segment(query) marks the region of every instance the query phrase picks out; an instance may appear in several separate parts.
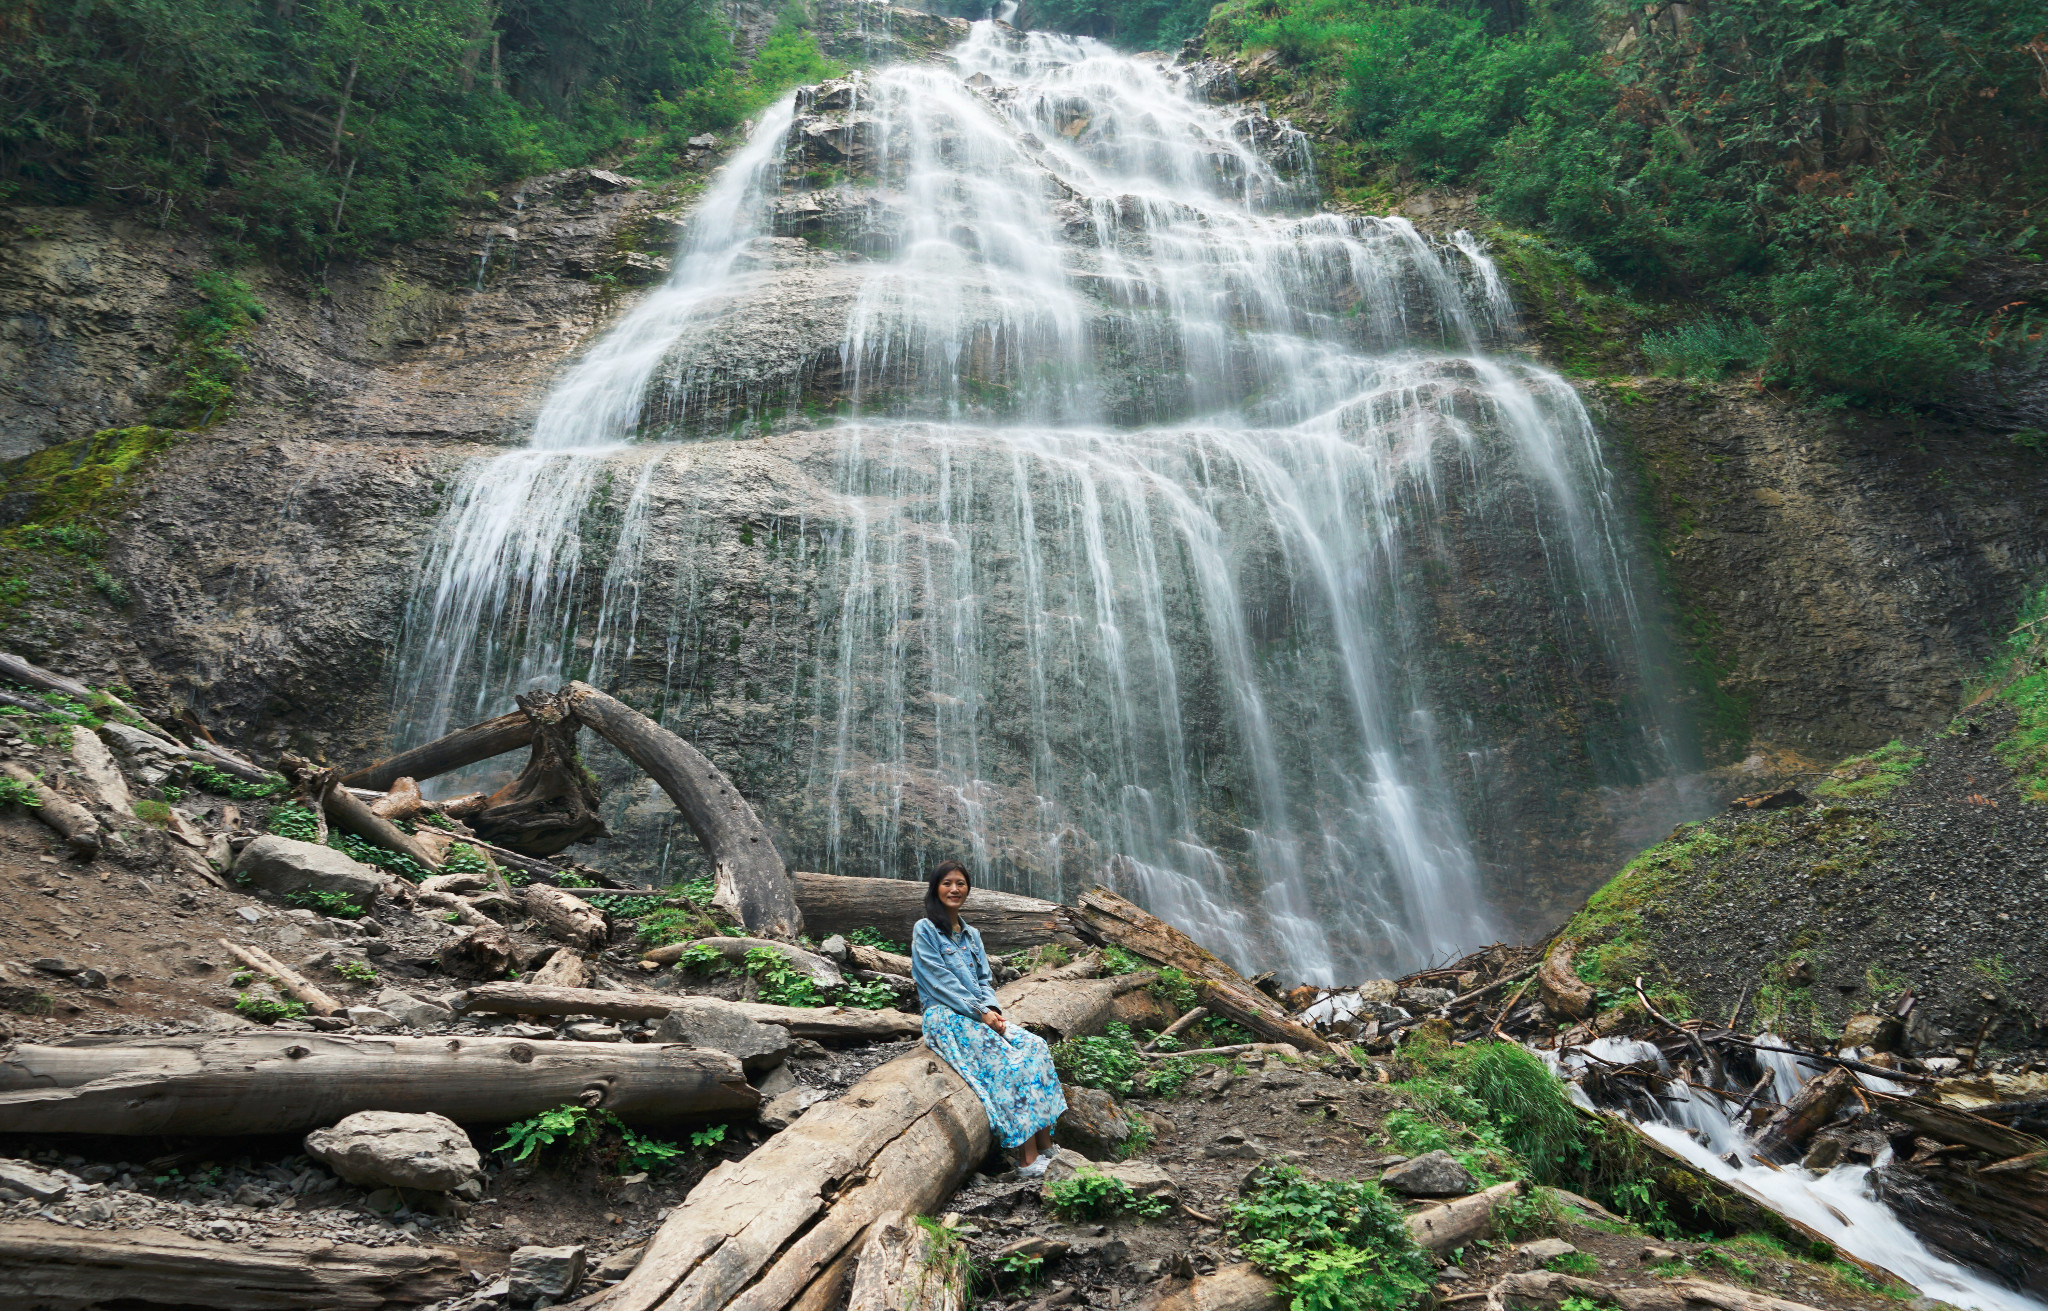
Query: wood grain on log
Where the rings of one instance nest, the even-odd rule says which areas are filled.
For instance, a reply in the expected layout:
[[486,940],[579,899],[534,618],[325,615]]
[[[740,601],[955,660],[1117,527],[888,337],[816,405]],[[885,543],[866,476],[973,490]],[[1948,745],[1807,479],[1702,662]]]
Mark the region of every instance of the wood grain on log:
[[28,787],[41,804],[34,810],[37,818],[65,839],[66,844],[81,855],[95,855],[102,845],[103,836],[96,819],[84,808],[51,788],[25,767],[13,762],[0,764],[0,773]]
[[339,1015],[343,1008],[339,1002],[298,973],[259,948],[249,944],[238,944],[226,939],[220,939],[220,945],[244,965],[270,977],[293,998],[305,1004],[312,1013],[321,1016]]
[[1445,1252],[1491,1236],[1493,1231],[1493,1216],[1497,1207],[1519,1195],[1519,1182],[1510,1181],[1462,1198],[1406,1216],[1405,1224],[1418,1245],[1432,1252]]
[[[877,1068],[832,1102],[814,1107],[747,1157],[718,1166],[670,1213],[636,1269],[602,1305],[606,1311],[648,1311],[657,1306],[705,1311],[771,1311],[828,1300],[807,1296],[843,1273],[848,1252],[875,1221],[900,1212],[925,1212],[951,1192],[992,1145],[986,1112],[972,1088],[937,1055],[921,1049]],[[1030,1028],[1052,996],[1040,986],[1027,991],[1015,983],[997,993],[1007,1018]]]
[[372,812],[369,806],[342,786],[329,786],[323,791],[322,800],[326,816],[340,832],[352,834],[376,845],[409,857],[430,873],[439,869],[440,860],[412,835],[405,832],[392,822]]
[[234,1243],[197,1239],[163,1228],[96,1233],[39,1221],[0,1223],[0,1305],[58,1311],[78,1311],[111,1305],[205,1307],[223,1311],[286,1311],[291,1308],[318,1307],[325,1311],[394,1311],[447,1300],[472,1288],[461,1253],[441,1248],[406,1245],[372,1248],[318,1240],[259,1237]]
[[1834,1068],[1804,1084],[1771,1118],[1757,1138],[1755,1150],[1761,1156],[1786,1157],[1795,1153],[1813,1133],[1828,1122],[1857,1085],[1856,1076],[1846,1069]]
[[569,947],[563,947],[555,952],[533,976],[531,982],[534,986],[579,989],[586,987],[592,978],[593,971],[589,962],[581,952]]
[[387,791],[400,776],[424,781],[530,744],[535,726],[523,711],[514,711],[468,727],[343,776],[344,785]]
[[453,912],[457,916],[456,922],[475,928],[499,926],[467,899],[448,892],[427,889],[423,886],[414,892],[414,901],[418,904],[442,909]]
[[[504,1014],[589,1014],[618,1019],[661,1018],[685,999],[681,994],[540,987],[528,983],[484,983],[449,999],[456,1011]],[[795,1036],[825,1041],[876,1041],[921,1034],[921,1017],[896,1011],[846,1007],[812,1008],[694,998],[695,1005],[715,1004],[753,1021],[784,1026]]]
[[1168,1290],[1148,1311],[1283,1311],[1292,1301],[1273,1280],[1248,1264],[1219,1267],[1213,1275],[1198,1275],[1182,1286]]
[[722,905],[755,933],[793,939],[805,928],[789,874],[767,828],[730,779],[685,740],[612,697],[582,682],[571,683],[566,691],[577,719],[605,738],[656,781],[669,796],[701,844],[714,875],[714,903]]
[[913,973],[911,957],[860,944],[849,943],[847,948],[849,961],[856,968],[877,973],[908,977]]
[[609,925],[604,913],[574,894],[549,885],[531,884],[525,891],[525,909],[549,934],[577,949],[588,952],[600,951],[609,940]]
[[[916,920],[923,918],[924,883],[911,880],[841,876],[799,871],[791,873],[808,932],[816,939],[872,927],[891,940],[908,944]],[[1082,945],[1070,924],[1071,911],[1057,903],[981,888],[972,890],[962,916],[980,932],[987,950],[1000,955],[1052,942]]]
[[967,1287],[968,1259],[960,1238],[934,1233],[909,1213],[899,1212],[870,1224],[865,1240],[859,1245],[853,1281],[845,1311],[965,1311],[969,1304]]
[[251,783],[273,785],[280,779],[278,775],[213,742],[202,735],[198,735],[190,749],[207,757],[204,762]]
[[1084,932],[1158,964],[1180,970],[1195,984],[1199,1000],[1211,1013],[1238,1024],[1271,1041],[1288,1043],[1305,1051],[1328,1051],[1330,1045],[1310,1028],[1290,1018],[1278,1004],[1260,992],[1222,960],[1171,925],[1110,890],[1097,887],[1078,897],[1078,912]]
[[0,1120],[12,1131],[117,1134],[262,1134],[306,1131],[363,1110],[439,1113],[462,1123],[505,1123],[571,1102],[603,1107],[629,1121],[650,1122],[749,1113],[761,1102],[736,1059],[722,1052],[676,1045],[583,1043],[476,1037],[417,1038],[255,1031],[213,1036],[197,1035],[77,1048],[22,1045],[0,1055]]
[[414,819],[426,805],[415,780],[404,777],[395,781],[382,798],[369,804],[372,814],[394,822]]

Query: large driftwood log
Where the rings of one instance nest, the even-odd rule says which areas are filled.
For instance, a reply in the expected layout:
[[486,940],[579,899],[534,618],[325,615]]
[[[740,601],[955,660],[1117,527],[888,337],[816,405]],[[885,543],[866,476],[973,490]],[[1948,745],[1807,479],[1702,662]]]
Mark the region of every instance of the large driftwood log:
[[[987,1115],[973,1089],[938,1056],[922,1048],[872,1071],[836,1100],[814,1108],[750,1155],[715,1168],[669,1216],[636,1269],[602,1304],[608,1311],[680,1311],[780,1311],[795,1304],[824,1307],[842,1294],[851,1268],[850,1254],[873,1223],[900,1212],[924,1213],[950,1193],[992,1146]],[[1009,1020],[1031,1026],[1054,994],[1017,983],[997,993]]]
[[279,771],[293,784],[318,802],[317,810],[336,829],[410,858],[430,873],[439,869],[440,860],[413,836],[374,812],[369,805],[341,783],[337,769],[318,767],[304,757],[288,752],[280,756]]
[[737,1060],[721,1052],[675,1045],[536,1042],[505,1038],[358,1037],[310,1033],[257,1031],[72,1047],[19,1046],[0,1056],[0,1122],[21,1133],[176,1134],[259,1134],[303,1132],[362,1110],[434,1112],[465,1123],[505,1123],[571,1102],[603,1107],[630,1121],[654,1122],[751,1112],[760,1102]]
[[846,1311],[967,1311],[969,1262],[961,1239],[946,1233],[935,1233],[907,1213],[899,1213],[871,1224],[865,1243],[861,1243]]
[[[459,1012],[545,1015],[588,1014],[617,1019],[646,1019],[663,1017],[685,999],[680,994],[545,987],[507,982],[483,984],[451,997],[450,1004]],[[921,1017],[896,1011],[845,1007],[811,1008],[693,998],[695,1005],[718,1005],[752,1021],[786,1027],[793,1036],[840,1042],[885,1040],[921,1034]]]
[[1509,1181],[1474,1194],[1406,1216],[1405,1224],[1418,1245],[1432,1252],[1446,1252],[1491,1236],[1493,1231],[1493,1216],[1496,1208],[1518,1195],[1520,1186],[1516,1181]]
[[220,945],[244,965],[269,976],[292,997],[305,1004],[314,1015],[335,1016],[343,1009],[336,1000],[294,970],[252,944],[240,944],[220,938]]
[[427,805],[415,781],[408,777],[397,779],[383,797],[368,803],[372,813],[395,823],[401,821],[414,819]]
[[[914,924],[924,916],[925,883],[911,880],[842,876],[798,871],[791,874],[808,933],[818,940],[833,934],[846,934],[863,927],[874,928],[891,940],[908,944]],[[1077,947],[1083,940],[1072,931],[1069,910],[1055,903],[979,887],[971,892],[962,915],[980,931],[987,950],[1003,955],[1054,941]]]
[[128,1307],[205,1307],[223,1311],[284,1311],[314,1306],[326,1311],[392,1311],[444,1301],[472,1288],[461,1252],[406,1244],[372,1248],[314,1240],[259,1237],[236,1243],[197,1239],[162,1228],[97,1233],[40,1221],[0,1223],[0,1305],[54,1311],[79,1311],[112,1305]]
[[1180,970],[1194,982],[1201,1002],[1211,1013],[1238,1024],[1271,1041],[1287,1043],[1306,1051],[1328,1051],[1329,1044],[1311,1029],[1289,1017],[1279,1005],[1259,991],[1223,961],[1172,926],[1110,890],[1098,887],[1082,894],[1077,903],[1083,932],[1154,962]]
[[1249,1264],[1219,1267],[1212,1276],[1198,1275],[1179,1287],[1168,1289],[1161,1298],[1150,1306],[1149,1311],[1284,1311],[1292,1301],[1274,1281]]
[[525,907],[527,914],[540,923],[549,934],[577,949],[588,952],[600,951],[609,940],[609,925],[604,913],[574,894],[548,885],[532,884],[525,891]]
[[1537,985],[1541,998],[1550,1010],[1569,1019],[1585,1019],[1592,1015],[1595,1004],[1595,992],[1591,985],[1579,979],[1574,971],[1572,944],[1558,938],[1552,945],[1537,973]]
[[673,965],[692,947],[705,947],[718,954],[728,965],[736,968],[744,966],[747,953],[752,950],[765,949],[773,951],[792,967],[821,987],[839,987],[845,982],[840,968],[824,957],[787,944],[749,937],[717,937],[667,945],[645,952],[642,959],[661,965]]
[[196,735],[191,751],[205,758],[199,762],[209,764],[245,781],[262,785],[276,784],[279,776],[218,745],[202,735]]
[[533,722],[522,709],[486,720],[348,774],[341,781],[347,786],[386,791],[400,777],[410,777],[417,781],[427,780],[530,744],[534,730]]
[[702,845],[715,880],[714,904],[723,905],[755,933],[794,939],[805,928],[789,874],[767,828],[729,779],[685,740],[612,697],[582,682],[573,682],[566,692],[577,719],[605,738],[654,779],[669,796]]
[[567,693],[538,692],[517,698],[521,711],[534,722],[529,759],[518,777],[488,797],[484,806],[466,821],[483,838],[528,855],[547,856],[606,831],[598,812],[600,798],[594,777],[583,767],[576,741],[581,724],[571,712]]
[[28,787],[41,803],[35,810],[36,817],[60,835],[75,852],[87,856],[95,855],[102,845],[103,835],[95,818],[83,807],[46,785],[32,772],[19,764],[8,762],[0,765],[0,773]]
[[1789,1159],[1814,1132],[1831,1120],[1857,1085],[1856,1076],[1846,1069],[1834,1068],[1804,1084],[1770,1119],[1757,1139],[1756,1150],[1759,1155]]

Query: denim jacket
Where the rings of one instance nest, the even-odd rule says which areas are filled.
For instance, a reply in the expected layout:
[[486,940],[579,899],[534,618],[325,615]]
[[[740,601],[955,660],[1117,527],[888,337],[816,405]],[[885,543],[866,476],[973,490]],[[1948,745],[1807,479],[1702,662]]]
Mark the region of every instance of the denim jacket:
[[963,922],[963,934],[952,936],[928,919],[920,919],[914,926],[912,938],[912,971],[921,1010],[940,1005],[974,1019],[991,1010],[1000,1010],[992,986],[992,972],[979,932]]

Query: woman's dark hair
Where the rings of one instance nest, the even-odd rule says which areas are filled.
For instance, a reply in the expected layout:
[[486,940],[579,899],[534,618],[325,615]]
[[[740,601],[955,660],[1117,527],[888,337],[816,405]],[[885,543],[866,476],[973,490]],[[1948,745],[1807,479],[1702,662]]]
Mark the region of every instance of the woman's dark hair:
[[939,884],[948,874],[958,872],[972,889],[972,878],[964,865],[957,861],[949,860],[940,863],[931,873],[923,903],[926,918],[943,931],[949,930],[952,922],[951,914],[938,895]]

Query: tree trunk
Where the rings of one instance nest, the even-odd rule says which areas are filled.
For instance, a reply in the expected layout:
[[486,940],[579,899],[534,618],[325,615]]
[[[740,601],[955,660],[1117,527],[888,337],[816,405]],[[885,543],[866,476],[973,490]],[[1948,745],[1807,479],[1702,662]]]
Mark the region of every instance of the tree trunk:
[[531,744],[535,725],[524,711],[515,711],[460,730],[348,774],[341,780],[345,785],[386,792],[401,776],[424,781]]
[[713,870],[716,887],[714,903],[723,905],[754,933],[793,939],[805,928],[789,875],[768,831],[730,780],[688,742],[612,697],[582,682],[573,682],[566,691],[576,718],[612,743],[653,778],[671,798],[698,839]]
[[[834,934],[849,934],[859,928],[873,928],[891,940],[908,945],[915,922],[923,916],[924,882],[795,872],[791,875],[808,934],[819,940]],[[1084,944],[1071,928],[1071,910],[1056,903],[987,889],[974,889],[962,914],[980,933],[991,954],[1006,954],[1051,942],[1075,946]]]
[[280,777],[199,735],[190,750],[203,758],[198,763],[209,764],[245,781],[262,785],[275,785]]
[[1274,1281],[1249,1264],[1221,1267],[1211,1276],[1196,1276],[1183,1286],[1168,1291],[1147,1311],[1285,1311],[1291,1300]]
[[466,821],[481,837],[526,855],[545,856],[606,832],[598,811],[600,799],[594,778],[581,762],[576,739],[581,725],[570,712],[568,696],[558,693],[537,692],[517,699],[521,709],[534,723],[529,760],[517,779],[489,796],[484,808]]
[[197,1239],[159,1228],[100,1233],[35,1220],[0,1223],[0,1305],[55,1311],[79,1311],[112,1305],[128,1307],[205,1307],[223,1311],[281,1311],[286,1308],[319,1307],[326,1311],[393,1311],[445,1301],[473,1288],[460,1253],[446,1249],[407,1245],[372,1248],[306,1239],[259,1238],[233,1243]]
[[967,1285],[968,1259],[961,1240],[949,1233],[936,1233],[907,1213],[898,1213],[870,1225],[866,1240],[859,1246],[856,1269],[846,1311],[967,1311],[969,1305]]
[[1573,969],[1571,944],[1559,939],[1552,946],[1537,974],[1539,995],[1550,1010],[1569,1019],[1580,1020],[1590,1017],[1594,1010],[1595,994],[1592,986],[1579,979]]
[[98,854],[104,837],[96,820],[87,810],[46,785],[28,769],[14,762],[0,764],[0,773],[28,787],[41,803],[34,813],[38,819],[60,835],[75,852],[87,856]]
[[19,1046],[0,1057],[0,1122],[16,1133],[252,1135],[305,1132],[361,1110],[438,1113],[462,1123],[507,1123],[571,1102],[610,1110],[628,1121],[649,1122],[750,1113],[760,1102],[737,1060],[722,1052],[676,1045],[584,1043],[477,1037],[352,1037],[314,1033],[253,1031],[210,1037],[198,1035],[92,1047]]
[[1774,1156],[1784,1159],[1795,1154],[1808,1138],[1831,1119],[1857,1085],[1856,1078],[1850,1071],[1838,1067],[1808,1081],[1770,1119],[1757,1139],[1755,1151],[1761,1156]]
[[318,768],[305,758],[286,752],[280,759],[280,768],[287,779],[319,800],[319,810],[336,829],[410,858],[430,873],[439,869],[439,859],[414,837],[372,811],[369,805],[355,795],[342,783],[336,770]]
[[1510,1181],[1462,1198],[1409,1215],[1404,1222],[1417,1244],[1432,1252],[1445,1252],[1493,1236],[1493,1211],[1501,1204],[1514,1198],[1520,1191],[1519,1183]]
[[813,1008],[683,997],[677,994],[548,987],[491,981],[450,997],[449,1003],[457,1012],[526,1015],[590,1014],[612,1019],[657,1019],[685,1001],[728,1008],[746,1019],[787,1028],[793,1036],[825,1041],[882,1041],[921,1034],[921,1017],[896,1011],[845,1007]]
[[[903,1212],[925,1213],[950,1194],[992,1147],[988,1116],[972,1088],[937,1055],[921,1048],[873,1070],[838,1099],[813,1108],[746,1158],[716,1167],[667,1218],[635,1271],[601,1305],[608,1311],[649,1311],[656,1306],[703,1311],[773,1311],[825,1303],[845,1274],[845,1258],[876,1221]],[[1058,992],[1021,981],[998,993],[1008,1019],[1032,1027]]]
[[690,947],[706,947],[715,952],[732,968],[744,968],[746,955],[752,949],[766,949],[774,951],[791,966],[821,987],[840,987],[845,981],[840,968],[826,958],[788,944],[753,938],[717,937],[663,946],[645,953],[642,959],[663,965],[674,965]]
[[369,804],[370,811],[379,817],[395,823],[416,818],[426,805],[415,780],[407,777],[396,780],[383,798]]
[[104,698],[104,703],[125,715],[137,726],[181,748],[182,744],[168,732],[145,718],[119,698],[105,692],[97,692],[81,682],[55,674],[11,653],[0,652],[0,678],[27,686],[58,692],[90,705],[96,697]]
[[226,939],[220,939],[220,945],[244,965],[269,976],[292,997],[305,1004],[313,1014],[325,1017],[339,1014],[344,1009],[336,1000],[292,969],[260,949],[248,944],[238,944]]
[[589,952],[601,951],[609,939],[609,927],[604,913],[572,893],[548,885],[534,884],[525,889],[525,907],[527,914],[540,923],[549,934],[579,950]]
[[1211,1013],[1238,1024],[1271,1041],[1288,1043],[1304,1051],[1328,1051],[1329,1044],[1311,1029],[1288,1017],[1282,1008],[1259,991],[1223,961],[1174,927],[1106,888],[1098,887],[1082,894],[1078,901],[1082,931],[1100,940],[1186,974],[1195,983],[1202,1003]]

